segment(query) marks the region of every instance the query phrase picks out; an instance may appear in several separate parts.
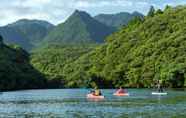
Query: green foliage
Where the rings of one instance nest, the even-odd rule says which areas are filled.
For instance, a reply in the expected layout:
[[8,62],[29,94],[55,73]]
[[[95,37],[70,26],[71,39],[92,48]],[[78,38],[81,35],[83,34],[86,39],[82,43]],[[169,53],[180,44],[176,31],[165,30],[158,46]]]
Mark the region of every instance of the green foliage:
[[29,62],[29,54],[26,52],[21,48],[17,46],[7,46],[3,44],[0,47],[0,86],[0,90],[10,90],[25,89],[44,88],[46,84],[46,79],[45,81],[44,76],[32,67]]
[[[186,47],[185,22],[186,16],[186,8],[182,6],[179,6],[165,11],[160,14],[159,13],[152,17],[147,17],[144,21],[139,19],[135,19],[129,23],[129,25],[111,36],[108,36],[107,43],[82,56],[77,60],[71,63],[65,65],[65,78],[74,81],[79,81],[85,79],[81,77],[86,77],[90,82],[89,86],[93,86],[97,85],[101,87],[116,87],[120,86],[129,87],[153,87],[156,82],[160,79],[163,80],[165,86],[174,87],[183,87],[185,82],[186,72],[186,52],[185,54]],[[153,9],[153,13],[155,13]]]
[[166,4],[165,11],[167,10],[171,10],[171,6],[167,5]]
[[[65,66],[70,63],[71,63],[76,60],[82,55],[90,51],[94,47],[97,45],[79,45],[75,44],[67,45],[60,45],[54,44],[52,45],[45,46],[42,48],[38,49],[34,51],[31,57],[31,62],[35,68],[41,72],[42,73],[46,75],[46,77],[49,81],[49,83],[50,83],[57,80],[61,81],[58,84],[56,83],[59,87],[64,87],[64,83],[65,81],[65,86],[72,87],[80,86],[83,81],[79,81],[69,82],[71,80],[64,80],[65,76],[64,72],[67,67]],[[74,73],[70,76],[74,76],[74,78],[80,77],[83,78],[87,79],[86,76],[78,75],[75,73]],[[49,85],[50,87],[50,84]]]
[[155,10],[153,6],[151,6],[147,16],[149,17],[153,17],[155,13]]
[[163,14],[163,11],[160,9],[159,8],[156,12],[156,16],[158,14]]
[[0,42],[4,41],[3,40],[2,36],[0,34]]

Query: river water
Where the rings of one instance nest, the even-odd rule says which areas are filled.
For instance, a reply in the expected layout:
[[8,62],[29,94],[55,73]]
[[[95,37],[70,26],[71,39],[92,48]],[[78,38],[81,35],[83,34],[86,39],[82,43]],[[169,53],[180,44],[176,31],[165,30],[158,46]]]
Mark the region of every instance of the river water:
[[54,89],[52,90],[31,90],[8,92],[4,92],[0,94],[0,118],[16,118],[14,117],[21,118],[129,118],[162,118],[186,118],[186,91],[182,90],[167,90],[168,95],[162,96],[155,95],[151,95],[152,90],[148,89],[128,89],[130,96],[124,97],[117,97],[112,95],[115,90],[113,89],[106,89],[102,90],[102,91],[106,99],[99,101],[86,99],[86,94],[90,91],[87,89]]

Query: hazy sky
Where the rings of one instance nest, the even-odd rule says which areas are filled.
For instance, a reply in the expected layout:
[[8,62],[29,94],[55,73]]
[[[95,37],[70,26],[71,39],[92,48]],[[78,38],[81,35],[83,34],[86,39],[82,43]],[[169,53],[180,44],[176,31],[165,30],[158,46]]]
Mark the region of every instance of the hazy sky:
[[0,25],[2,26],[20,19],[24,18],[33,19],[37,19],[46,20],[54,24],[57,24],[62,22],[71,15],[74,10],[77,9],[86,11],[92,15],[93,16],[100,13],[114,13],[126,11],[127,12],[139,11],[145,14],[148,12],[150,6],[152,5],[156,8],[160,8],[162,9],[168,4],[172,6],[182,5],[186,4],[186,0],[0,0]]

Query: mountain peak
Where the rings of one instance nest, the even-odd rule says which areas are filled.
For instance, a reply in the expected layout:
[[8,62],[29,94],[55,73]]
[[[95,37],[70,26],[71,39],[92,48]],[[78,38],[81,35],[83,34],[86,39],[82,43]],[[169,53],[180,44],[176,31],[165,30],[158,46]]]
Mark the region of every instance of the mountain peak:
[[77,9],[73,12],[78,13],[81,11]]
[[78,13],[79,14],[84,13],[89,14],[85,11],[84,11],[76,9],[74,12],[74,13]]
[[53,42],[72,43],[91,43],[100,43],[104,42],[105,37],[112,33],[112,32],[116,30],[111,27],[109,27],[99,22],[92,17],[87,12],[78,10],[75,10],[73,14],[63,23],[58,25],[45,39],[45,41]]
[[71,16],[72,17],[73,16],[77,17],[78,16],[83,18],[87,17],[85,18],[90,17],[92,17],[85,11],[77,10],[77,8]]

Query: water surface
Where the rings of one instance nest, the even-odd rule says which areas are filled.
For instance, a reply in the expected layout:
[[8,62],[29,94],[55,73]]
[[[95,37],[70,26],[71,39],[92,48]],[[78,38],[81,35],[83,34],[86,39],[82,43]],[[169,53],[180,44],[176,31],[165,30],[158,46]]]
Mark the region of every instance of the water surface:
[[149,118],[153,117],[158,118],[186,118],[186,91],[182,90],[168,90],[168,95],[164,96],[151,95],[152,90],[148,89],[129,89],[130,96],[126,97],[116,97],[112,95],[115,90],[109,89],[101,90],[106,98],[102,101],[94,101],[86,99],[86,95],[89,90],[87,89],[55,89],[53,90],[28,90],[24,91],[4,92],[0,95],[0,117],[12,118],[16,117],[21,118],[27,118],[31,117],[42,118],[126,118],[130,117],[133,118]]

